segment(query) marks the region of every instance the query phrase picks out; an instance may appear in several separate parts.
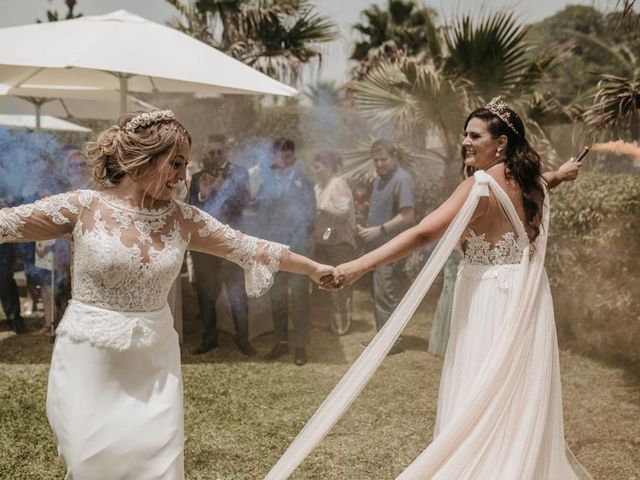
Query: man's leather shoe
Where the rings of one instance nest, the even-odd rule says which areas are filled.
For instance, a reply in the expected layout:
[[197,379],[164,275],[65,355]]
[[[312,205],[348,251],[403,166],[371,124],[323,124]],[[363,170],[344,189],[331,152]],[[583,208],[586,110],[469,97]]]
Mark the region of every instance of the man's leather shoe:
[[16,320],[18,321],[13,322],[12,328],[16,334],[24,334],[28,333],[28,329],[27,329],[25,324],[24,324],[23,320]]
[[218,347],[218,344],[216,339],[205,339],[198,348],[194,350],[194,353],[200,355],[200,354],[204,354]]
[[305,347],[296,347],[295,352],[294,361],[295,365],[299,366],[303,366],[307,363],[307,359]]
[[289,353],[289,347],[287,342],[279,342],[274,345],[271,351],[264,356],[264,360],[273,360],[278,358],[284,355]]
[[244,355],[249,356],[255,356],[256,352],[256,351],[249,341],[248,339],[235,339],[235,342],[238,348]]

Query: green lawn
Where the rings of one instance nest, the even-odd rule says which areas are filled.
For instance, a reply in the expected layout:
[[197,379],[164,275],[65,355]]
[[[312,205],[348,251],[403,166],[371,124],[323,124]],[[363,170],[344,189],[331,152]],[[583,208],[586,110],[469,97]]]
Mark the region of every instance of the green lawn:
[[[186,470],[188,479],[261,479],[363,348],[359,344],[373,335],[371,312],[367,296],[359,292],[356,298],[357,316],[351,333],[341,338],[314,329],[309,351],[310,363],[301,368],[292,365],[292,355],[276,363],[246,359],[237,352],[230,336],[223,336],[220,349],[202,357],[190,355],[198,340],[198,328],[190,288],[186,286],[185,343],[183,347],[186,431]],[[405,332],[407,352],[388,358],[359,398],[322,444],[297,471],[293,479],[392,479],[429,443],[434,419],[441,360],[426,353],[428,335],[435,298],[428,298]],[[596,479],[619,480],[640,479],[640,380],[622,368],[605,364],[565,349],[561,354],[566,436],[574,452]],[[44,413],[47,371],[52,346],[45,337],[15,336],[0,322],[0,396],[0,479],[62,479],[64,470],[57,463],[55,449]],[[272,338],[268,334],[254,342],[261,355],[270,349]]]

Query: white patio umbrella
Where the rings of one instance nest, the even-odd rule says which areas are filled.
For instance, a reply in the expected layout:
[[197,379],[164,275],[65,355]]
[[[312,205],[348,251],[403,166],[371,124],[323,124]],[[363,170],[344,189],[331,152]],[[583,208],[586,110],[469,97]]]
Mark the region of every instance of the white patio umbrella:
[[152,22],[123,10],[104,15],[82,17],[78,19],[5,28],[0,29],[0,45],[11,46],[0,50],[0,94],[13,94],[12,89],[51,89],[66,90],[70,93],[88,93],[98,90],[119,90],[121,112],[126,111],[126,96],[128,92],[174,92],[244,94],[265,94],[291,96],[298,94],[296,90],[257,71],[208,45],[172,28]]
[[[119,93],[115,92],[100,91],[100,95],[87,98],[58,98],[54,96],[61,92],[55,90],[22,92],[17,89],[16,93],[22,96],[0,95],[0,113],[9,114],[35,114],[36,118],[40,115],[49,115],[61,118],[72,119],[90,119],[111,120],[116,118],[120,115]],[[143,112],[158,108],[129,95],[127,99],[126,112]]]
[[0,114],[0,127],[38,129],[86,133],[91,132],[91,129],[85,127],[50,115],[44,115],[40,117],[40,125],[36,127],[36,116],[33,114]]

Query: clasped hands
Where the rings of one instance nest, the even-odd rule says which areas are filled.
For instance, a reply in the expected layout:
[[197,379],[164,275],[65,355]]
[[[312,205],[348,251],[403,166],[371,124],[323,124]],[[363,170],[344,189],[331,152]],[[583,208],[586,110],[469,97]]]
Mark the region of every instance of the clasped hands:
[[317,276],[314,276],[314,279],[321,289],[331,291],[337,291],[357,281],[366,271],[363,267],[360,258],[352,261],[344,263],[335,267],[328,265],[319,265]]

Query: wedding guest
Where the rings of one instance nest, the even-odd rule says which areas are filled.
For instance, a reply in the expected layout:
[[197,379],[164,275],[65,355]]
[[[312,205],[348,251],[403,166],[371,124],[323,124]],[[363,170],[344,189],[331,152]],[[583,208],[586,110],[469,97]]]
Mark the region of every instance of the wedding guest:
[[[239,351],[248,356],[253,356],[256,352],[249,340],[248,318],[248,300],[244,285],[244,273],[241,267],[225,259],[193,251],[192,256],[201,321],[204,330],[201,344],[194,353],[203,354],[218,346],[216,302],[224,286],[226,291],[236,332],[234,339]],[[230,161],[228,138],[221,134],[210,134],[204,148],[202,159],[202,169],[192,176],[189,203],[205,211],[218,220],[235,228],[239,227],[243,216],[243,212],[249,201],[249,175],[246,169]]]
[[[296,164],[295,145],[293,141],[287,138],[277,138],[271,146],[270,167],[261,169],[262,180],[256,198],[256,220],[260,226],[258,230],[264,239],[289,244],[291,251],[307,256],[311,249],[311,238],[316,212],[315,192],[312,184],[303,174]],[[306,347],[309,341],[309,281],[303,277],[281,272],[275,275],[273,287],[270,291],[272,313],[276,342],[270,352],[264,357],[269,361],[289,353],[288,326],[290,318],[294,325],[295,364],[301,366],[307,363]],[[290,302],[292,309],[291,316],[289,310]]]
[[[0,243],[0,302],[9,327],[19,334],[26,333],[26,329],[21,314],[20,301],[18,288],[14,278],[14,272],[15,250],[13,245]],[[12,201],[6,189],[2,188],[2,182],[0,182],[0,208],[4,208],[12,206]]]
[[[415,200],[413,179],[399,164],[398,149],[390,140],[378,139],[372,145],[371,152],[377,176],[374,180],[366,228],[360,228],[359,236],[365,242],[367,251],[373,251],[401,232],[413,225]],[[378,331],[382,328],[397,306],[400,299],[400,277],[402,270],[402,262],[398,261],[376,268],[373,273],[372,286],[372,295],[376,327]],[[400,337],[390,351],[390,354],[401,353],[403,349],[402,341]]]
[[[322,263],[337,265],[348,261],[355,256],[356,234],[355,212],[353,195],[346,181],[337,175],[337,171],[342,165],[342,156],[331,151],[321,151],[314,156],[314,170],[317,181],[315,192],[317,212],[314,231],[314,259]],[[341,336],[350,329],[352,311],[352,288],[348,287],[331,293],[314,286],[313,293],[312,311],[315,323],[323,329],[330,329]]]

